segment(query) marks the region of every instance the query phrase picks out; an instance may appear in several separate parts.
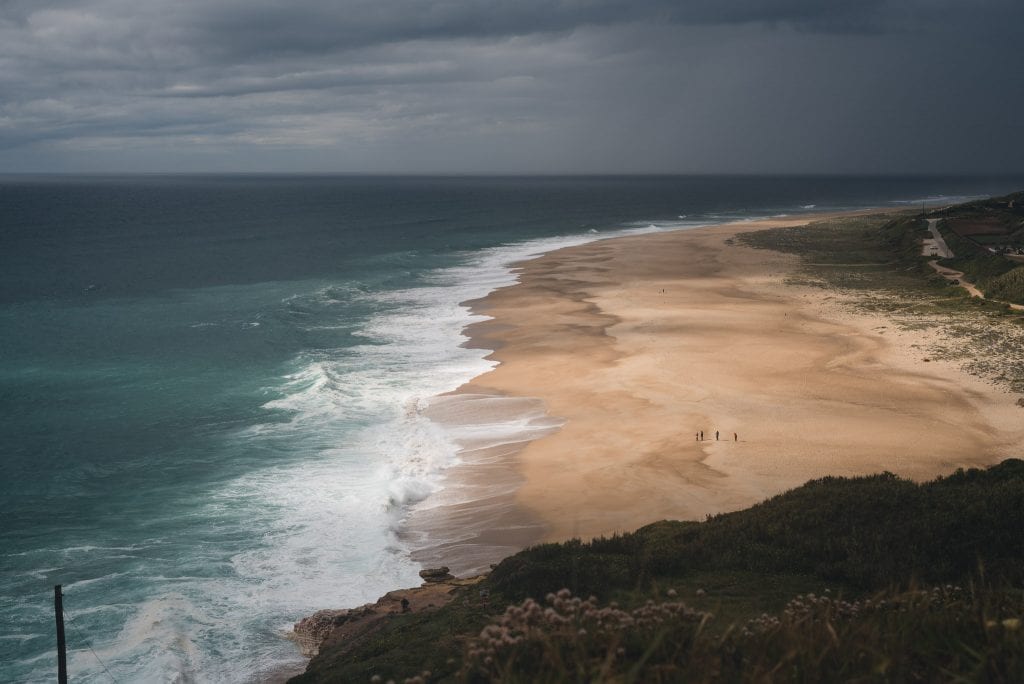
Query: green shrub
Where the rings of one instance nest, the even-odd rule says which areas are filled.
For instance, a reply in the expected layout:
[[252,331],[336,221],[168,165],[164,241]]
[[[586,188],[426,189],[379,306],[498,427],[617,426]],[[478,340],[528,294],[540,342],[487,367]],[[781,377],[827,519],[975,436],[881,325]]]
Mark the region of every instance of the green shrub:
[[1024,266],[1019,266],[989,280],[984,290],[986,297],[1016,303],[1024,304]]
[[494,589],[512,600],[538,596],[567,585],[581,593],[603,596],[616,589],[633,589],[654,578],[708,569],[777,573],[808,574],[865,588],[880,588],[914,579],[938,582],[960,580],[984,564],[988,572],[1016,580],[1024,576],[1024,461],[1012,459],[986,470],[972,469],[922,485],[887,474],[854,478],[823,477],[743,511],[715,516],[704,522],[659,522],[615,539],[543,545],[526,550],[499,563],[489,580]]
[[679,602],[650,603],[629,612],[612,605],[603,607],[592,597],[583,602],[565,590],[547,597],[546,606],[529,599],[510,608],[469,643],[459,677],[464,682],[700,682],[841,681],[1016,682],[1024,679],[1024,600],[1019,590],[995,590],[947,585],[925,590],[882,593],[865,600],[851,602],[832,596],[801,595],[792,600],[778,615],[764,615],[723,630],[709,613],[696,611]]

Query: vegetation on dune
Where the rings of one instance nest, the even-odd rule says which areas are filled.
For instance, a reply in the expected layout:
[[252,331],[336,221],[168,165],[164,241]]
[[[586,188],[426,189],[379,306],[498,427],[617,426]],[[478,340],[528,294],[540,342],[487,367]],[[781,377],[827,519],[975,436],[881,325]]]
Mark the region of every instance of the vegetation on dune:
[[1024,304],[1024,266],[1018,266],[1008,271],[990,279],[986,285],[984,292],[987,297],[1005,301]]
[[[736,239],[748,246],[798,255],[802,261],[798,270],[787,278],[787,283],[853,293],[871,309],[894,310],[905,307],[905,300],[932,304],[943,308],[958,307],[965,298],[962,290],[951,287],[927,266],[927,260],[920,257],[921,238],[927,235],[926,222],[912,215],[880,214],[828,219],[802,226],[762,230],[738,235]],[[874,292],[885,294],[889,306],[883,305],[880,300],[868,300],[865,295]]]
[[[933,257],[921,256],[921,241],[929,236],[927,217],[956,215],[956,208],[920,214],[882,214],[860,217],[844,217],[816,222],[805,226],[764,230],[740,235],[737,239],[750,246],[800,255],[804,263],[801,274],[791,280],[795,283],[855,289],[881,289],[919,298],[933,304],[942,298],[944,308],[966,308],[979,305],[934,272],[927,264]],[[940,223],[940,231],[956,257],[939,261],[944,265],[961,271],[990,298],[1024,304],[1024,267],[1002,255],[994,254],[975,242],[947,229]],[[989,201],[1005,203],[1007,197]],[[968,217],[976,210],[963,210]],[[992,309],[1002,310],[997,304]],[[1018,232],[1024,235],[1024,226]]]
[[943,264],[961,271],[984,292],[986,297],[1014,303],[1024,303],[1024,266],[990,250],[990,246],[999,247],[1024,248],[1024,191],[1002,197],[976,201],[932,212],[929,216],[944,218],[939,224],[939,230],[956,257],[942,260]]
[[564,591],[549,596],[544,607],[531,599],[510,608],[473,641],[458,679],[467,682],[769,682],[779,680],[811,681],[960,681],[1017,682],[1024,673],[1024,643],[1019,616],[1024,612],[1023,595],[947,585],[927,590],[885,593],[856,602],[815,594],[797,596],[777,615],[763,615],[715,634],[712,614],[693,610],[678,602],[650,603],[628,612],[613,605],[601,607],[593,597],[583,601]]
[[988,252],[969,240],[949,231],[939,230],[956,257],[941,260],[942,264],[954,269],[962,271],[967,279],[976,284],[987,296],[995,296],[989,292],[988,287],[992,281],[1019,268],[1016,264],[999,255]]
[[473,682],[826,680],[1019,681],[1024,677],[1024,592],[1024,461],[1012,459],[986,470],[970,469],[921,485],[886,474],[869,477],[819,479],[743,511],[715,516],[703,522],[661,522],[613,538],[540,545],[516,554],[498,565],[486,581],[435,612],[394,616],[359,643],[345,643],[343,658],[328,645],[296,682],[389,680]]
[[917,272],[930,275],[933,271],[925,264],[930,257],[922,257],[922,240],[926,239],[931,237],[927,221],[918,215],[900,217],[889,221],[879,228],[878,234],[893,251],[899,264],[917,266]]
[[[923,358],[957,361],[965,371],[1018,392],[1024,392],[1024,315],[998,302],[970,297],[964,290],[939,275],[927,264],[932,257],[921,257],[921,239],[929,236],[925,214],[909,213],[835,218],[800,227],[763,230],[739,235],[737,239],[748,246],[785,252],[800,256],[800,267],[786,279],[790,284],[826,290],[829,302],[856,312],[885,315],[888,327],[879,334],[902,330],[933,331],[921,351]],[[1014,269],[1004,276],[1008,282],[1022,276]]]
[[1011,459],[987,470],[961,471],[922,485],[888,474],[854,478],[827,478],[816,480],[742,511],[717,515],[702,523],[666,521],[649,525],[635,532],[585,543],[573,542],[537,546],[510,557],[496,567],[489,580],[494,590],[512,599],[543,595],[555,585],[564,585],[576,594],[606,596],[614,589],[632,587],[695,570],[737,570],[763,574],[805,574],[852,587],[866,589],[898,585],[911,581],[940,582],[962,579],[983,563],[989,577],[1011,582],[1024,580],[1024,461]]

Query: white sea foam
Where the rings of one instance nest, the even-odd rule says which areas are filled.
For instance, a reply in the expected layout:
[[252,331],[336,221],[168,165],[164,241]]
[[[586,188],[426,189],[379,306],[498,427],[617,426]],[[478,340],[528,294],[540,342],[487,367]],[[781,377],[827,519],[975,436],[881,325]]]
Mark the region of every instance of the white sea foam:
[[64,591],[72,591],[92,584],[109,582],[126,575],[127,573],[121,572],[119,573],[112,573],[104,576],[82,580],[64,585]]
[[933,206],[937,205],[944,206],[944,205],[957,204],[985,198],[988,195],[931,195],[928,196],[902,200],[891,200],[889,204],[900,206],[927,205]]
[[195,624],[209,624],[212,617],[204,607],[180,595],[171,594],[142,604],[127,620],[117,636],[110,644],[69,651],[69,669],[79,675],[75,678],[80,681],[101,681],[108,677],[106,668],[113,667],[114,673],[124,669],[123,659],[126,653],[131,654],[132,680],[140,681],[196,682],[202,658],[196,644],[189,634]]
[[[302,662],[292,644],[278,638],[282,619],[294,621],[321,608],[360,605],[396,587],[417,585],[419,565],[410,558],[410,541],[397,533],[410,509],[425,510],[482,495],[472,488],[444,488],[446,471],[460,462],[460,449],[471,449],[479,459],[483,449],[517,444],[556,428],[538,402],[520,406],[478,403],[469,419],[436,421],[430,408],[459,402],[436,398],[494,367],[485,350],[465,348],[464,327],[486,319],[460,304],[516,282],[514,263],[542,253],[596,239],[594,233],[515,244],[463,255],[461,265],[429,273],[418,287],[375,294],[360,287],[320,286],[282,301],[282,307],[304,331],[332,325],[328,313],[356,302],[376,312],[352,333],[365,343],[336,349],[310,350],[299,357],[266,403],[267,421],[234,434],[231,448],[281,454],[283,460],[228,481],[194,505],[190,513],[210,527],[211,541],[190,550],[188,564],[174,567],[178,574],[154,573],[160,593],[136,602],[116,639],[92,647],[118,678],[135,681],[250,681],[285,663]],[[75,652],[74,663],[82,681],[102,681],[106,675],[90,653]],[[675,221],[632,226],[618,235],[693,227],[693,222]],[[209,576],[192,570],[216,568]]]

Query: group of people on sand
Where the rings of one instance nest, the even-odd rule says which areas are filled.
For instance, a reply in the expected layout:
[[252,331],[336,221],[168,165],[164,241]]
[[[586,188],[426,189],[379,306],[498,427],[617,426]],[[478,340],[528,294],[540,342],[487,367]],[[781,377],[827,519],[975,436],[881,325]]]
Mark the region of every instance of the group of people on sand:
[[[705,431],[701,430],[697,432],[695,434],[696,441],[704,441],[704,432]],[[714,434],[715,437],[715,441],[720,441],[720,432],[716,430]],[[738,434],[733,432],[734,442],[738,442]]]

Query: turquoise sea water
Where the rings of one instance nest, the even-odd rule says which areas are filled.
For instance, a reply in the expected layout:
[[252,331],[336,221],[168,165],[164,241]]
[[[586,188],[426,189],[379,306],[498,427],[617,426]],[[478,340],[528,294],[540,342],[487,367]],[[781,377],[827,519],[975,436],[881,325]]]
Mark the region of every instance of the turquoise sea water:
[[408,406],[459,385],[489,368],[484,351],[462,348],[461,329],[474,318],[458,303],[514,281],[507,263],[544,250],[625,232],[673,229],[733,219],[1003,193],[1024,187],[1024,178],[381,178],[342,176],[212,176],[0,177],[0,682],[53,681],[55,668],[52,587],[64,585],[73,682],[246,682],[302,660],[285,636],[292,622],[320,608],[358,604],[419,581],[408,548],[396,533],[410,507],[430,499],[456,454],[452,439]]

